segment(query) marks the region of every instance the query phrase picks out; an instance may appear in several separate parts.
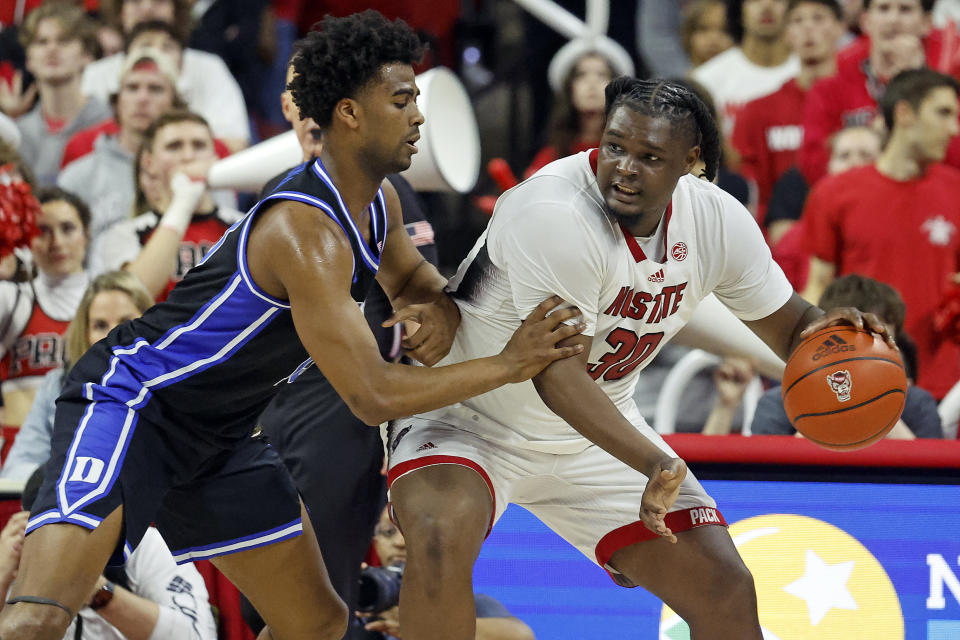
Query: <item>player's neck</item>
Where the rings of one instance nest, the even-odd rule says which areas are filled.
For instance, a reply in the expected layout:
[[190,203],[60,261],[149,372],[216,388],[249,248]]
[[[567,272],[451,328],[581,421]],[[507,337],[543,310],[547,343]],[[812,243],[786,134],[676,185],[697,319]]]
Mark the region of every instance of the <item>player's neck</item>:
[[369,205],[373,200],[385,176],[371,172],[369,168],[365,167],[356,155],[335,153],[330,148],[334,145],[325,144],[320,156],[320,160],[344,201],[351,215],[355,221],[360,220]]

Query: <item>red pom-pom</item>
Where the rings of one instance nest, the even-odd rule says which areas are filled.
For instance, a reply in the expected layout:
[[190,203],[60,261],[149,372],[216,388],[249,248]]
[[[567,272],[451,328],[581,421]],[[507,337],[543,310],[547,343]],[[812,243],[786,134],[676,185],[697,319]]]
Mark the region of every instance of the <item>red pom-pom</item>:
[[28,184],[18,178],[11,178],[9,172],[11,165],[0,166],[0,258],[4,257],[21,247],[28,247],[34,238],[40,234],[36,221],[41,211],[40,204],[34,196]]

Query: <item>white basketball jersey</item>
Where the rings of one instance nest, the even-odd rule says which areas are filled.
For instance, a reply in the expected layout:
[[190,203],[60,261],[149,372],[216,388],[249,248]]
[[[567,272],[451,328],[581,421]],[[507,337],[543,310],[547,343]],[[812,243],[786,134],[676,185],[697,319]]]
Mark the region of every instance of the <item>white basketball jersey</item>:
[[[625,416],[635,422],[639,415],[631,398],[640,372],[689,319],[701,299],[712,292],[742,320],[761,319],[776,311],[791,297],[792,288],[774,261],[755,221],[739,202],[712,184],[689,175],[681,178],[656,232],[650,238],[635,238],[607,214],[595,177],[596,149],[555,161],[500,197],[488,227],[450,281],[463,320],[445,364],[498,354],[524,318],[543,300],[555,294],[580,309],[587,327],[584,334],[594,336],[587,370]],[[475,416],[478,432],[525,448],[560,453],[580,451],[590,443],[543,404],[531,381],[505,386],[463,402],[463,409],[481,414],[495,422]]]

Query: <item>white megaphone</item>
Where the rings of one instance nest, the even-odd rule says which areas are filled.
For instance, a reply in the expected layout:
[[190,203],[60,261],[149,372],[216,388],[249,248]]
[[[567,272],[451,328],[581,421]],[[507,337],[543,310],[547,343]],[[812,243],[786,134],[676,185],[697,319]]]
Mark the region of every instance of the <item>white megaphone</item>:
[[[416,190],[466,193],[472,190],[479,176],[480,164],[480,142],[476,119],[466,90],[453,72],[443,67],[437,67],[418,75],[416,81],[421,93],[417,103],[426,120],[420,128],[419,152],[413,155],[411,166],[402,174]],[[219,161],[212,166],[208,175],[208,182],[212,188],[258,192],[267,181],[281,172],[302,162],[302,151],[295,133],[291,130],[273,137]]]

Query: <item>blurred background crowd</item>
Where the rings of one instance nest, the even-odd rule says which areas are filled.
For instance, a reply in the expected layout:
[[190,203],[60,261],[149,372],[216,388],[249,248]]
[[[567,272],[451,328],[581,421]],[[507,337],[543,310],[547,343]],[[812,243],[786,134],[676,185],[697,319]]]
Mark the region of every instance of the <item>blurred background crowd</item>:
[[[310,0],[3,0],[0,4],[0,171],[1,185],[27,184],[38,199],[36,239],[0,260],[0,369],[6,444],[3,477],[25,479],[45,459],[63,370],[115,324],[137,315],[166,294],[255,200],[256,194],[207,184],[208,171],[217,161],[294,127],[307,159],[321,143],[315,125],[300,116],[285,87],[295,42],[325,14],[344,15],[367,7],[407,21],[431,47],[418,72],[440,65],[456,72],[472,103],[480,134],[482,174],[470,193],[418,193],[422,214],[407,225],[414,242],[451,274],[484,228],[498,193],[555,159],[597,146],[603,125],[604,87],[617,74],[672,78],[695,89],[715,112],[725,138],[719,185],[749,208],[795,288],[823,308],[852,305],[877,313],[898,338],[912,385],[904,415],[892,437],[956,438],[960,379],[960,119],[955,76],[960,78],[960,0],[618,0],[609,3],[609,38],[573,42],[528,10],[534,0]],[[750,357],[723,357],[670,345],[644,373],[636,398],[644,414],[660,432],[791,434],[775,382],[761,377]],[[585,0],[555,0],[556,11],[585,19]],[[16,530],[0,537],[0,556],[17,553]],[[661,404],[677,395],[680,409]],[[194,631],[208,622],[193,616]],[[197,585],[192,574],[177,579]]]

